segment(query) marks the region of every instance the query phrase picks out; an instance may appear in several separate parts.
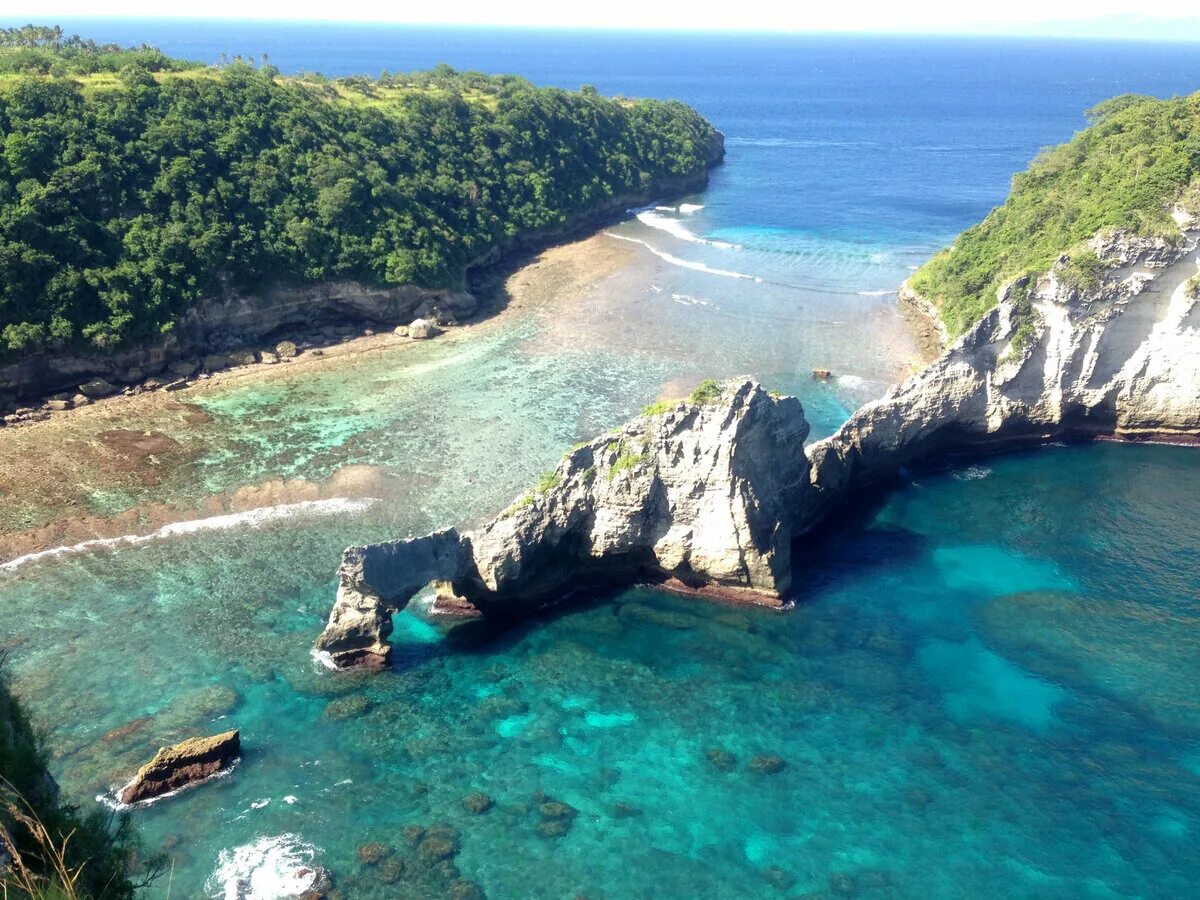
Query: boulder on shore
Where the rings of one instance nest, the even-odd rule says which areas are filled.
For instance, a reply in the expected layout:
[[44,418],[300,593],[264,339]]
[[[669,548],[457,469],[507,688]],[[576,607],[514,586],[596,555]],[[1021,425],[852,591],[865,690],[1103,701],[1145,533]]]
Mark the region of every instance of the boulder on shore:
[[109,396],[117,391],[116,387],[107,381],[101,378],[95,378],[83,384],[79,385],[79,392],[89,399],[96,399]]
[[412,339],[416,339],[421,340],[433,337],[435,332],[433,324],[428,320],[422,318],[418,318],[408,325],[408,336]]
[[132,781],[120,790],[118,797],[121,803],[130,804],[153,799],[198,783],[232,766],[241,755],[240,734],[236,729],[215,736],[191,738],[173,746],[161,748],[150,762],[141,768]]

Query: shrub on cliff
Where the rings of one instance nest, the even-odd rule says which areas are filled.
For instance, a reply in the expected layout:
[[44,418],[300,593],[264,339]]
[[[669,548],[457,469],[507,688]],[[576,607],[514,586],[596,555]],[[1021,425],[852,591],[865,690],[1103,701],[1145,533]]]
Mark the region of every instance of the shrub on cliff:
[[46,768],[47,751],[23,708],[9,690],[3,669],[5,660],[0,655],[0,858],[8,863],[0,872],[0,896],[101,900],[127,900],[156,877],[161,862],[157,857],[139,858],[139,847],[127,816],[114,817],[100,808],[86,814],[76,807],[60,802],[57,787]]
[[[1079,245],[1104,228],[1124,228],[1148,235],[1178,235],[1169,210],[1174,201],[1185,199],[1200,172],[1200,93],[1166,101],[1132,94],[1114,98],[1088,111],[1091,126],[1063,145],[1040,153],[1026,171],[1015,176],[1006,202],[956,239],[953,247],[937,255],[911,278],[912,287],[936,304],[952,337],[961,333],[997,302],[996,291],[1005,281],[1022,274],[1047,270],[1064,252],[1076,257]],[[1089,260],[1083,257],[1073,271],[1087,279]]]
[[198,68],[139,49],[124,51],[36,33],[20,47],[11,33],[0,44],[0,352],[17,355],[47,347],[79,345],[103,349],[151,338],[171,329],[197,301],[226,287],[252,289],[267,280],[316,281],[348,277],[379,285],[459,286],[469,263],[514,237],[561,227],[621,196],[645,191],[666,179],[702,174],[716,134],[699,114],[679,102],[622,101],[534,86],[520,78],[456,72],[445,65],[427,73],[349,79],[291,78],[238,61],[216,68]]

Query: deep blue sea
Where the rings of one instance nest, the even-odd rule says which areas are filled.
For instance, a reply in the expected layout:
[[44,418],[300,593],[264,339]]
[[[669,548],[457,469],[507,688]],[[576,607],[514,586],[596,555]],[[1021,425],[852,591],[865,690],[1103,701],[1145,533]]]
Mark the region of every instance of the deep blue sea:
[[[193,413],[158,422],[194,460],[176,479],[88,497],[91,511],[121,511],[149,499],[226,491],[280,477],[327,483],[370,468],[386,500],[366,511],[349,503],[279,522],[251,516],[141,544],[73,552],[0,571],[0,639],[12,649],[15,686],[50,732],[55,772],[71,799],[93,804],[166,740],[237,725],[247,756],[230,777],[133,813],[150,845],[168,847],[173,867],[151,896],[278,898],[298,893],[312,864],[328,869],[343,897],[1137,897],[1194,897],[1200,880],[1200,646],[1200,453],[1163,447],[1057,447],[929,473],[835,523],[800,553],[797,606],[786,614],[697,603],[638,588],[511,631],[446,630],[411,611],[397,617],[395,671],[367,677],[330,675],[308,656],[332,597],[334,567],[345,544],[456,524],[499,509],[575,440],[617,423],[672,385],[744,371],[801,396],[818,432],[827,432],[908,368],[912,345],[895,312],[895,287],[913,267],[1004,199],[1009,179],[1043,147],[1071,137],[1091,104],[1123,91],[1168,95],[1200,89],[1200,56],[1192,46],[1017,40],[616,34],[279,24],[64,21],[66,28],[98,39],[148,43],[199,61],[265,53],[284,72],[375,73],[435,65],[523,74],[535,83],[689,101],[727,135],[728,158],[705,192],[632,213],[610,233],[634,249],[627,267],[560,308],[516,315],[479,334],[367,357],[352,368],[181,395]],[[539,808],[550,797],[578,810],[561,825]],[[841,376],[829,385],[812,383],[807,369],[827,363]],[[477,816],[462,801],[479,790],[496,804]],[[783,769],[765,773],[759,756],[779,756]]]

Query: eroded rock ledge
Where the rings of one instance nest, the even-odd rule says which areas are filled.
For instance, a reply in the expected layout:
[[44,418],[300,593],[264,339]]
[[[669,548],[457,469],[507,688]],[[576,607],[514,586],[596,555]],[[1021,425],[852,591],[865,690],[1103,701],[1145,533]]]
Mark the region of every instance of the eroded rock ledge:
[[808,460],[801,449],[809,429],[798,400],[774,397],[750,381],[714,390],[711,396],[650,413],[569,452],[553,474],[489,524],[471,533],[448,529],[424,537],[351,548],[344,555],[336,604],[316,647],[338,666],[386,664],[392,613],[404,607],[414,594],[433,581],[487,615],[521,615],[579,588],[643,578],[671,581],[681,588],[711,589],[776,606],[789,586],[793,510],[801,509],[808,484]]
[[791,581],[790,543],[854,493],[888,478],[904,465],[946,453],[982,452],[1070,437],[1200,443],[1200,302],[1186,282],[1197,273],[1197,233],[1188,222],[1181,240],[1173,243],[1110,232],[1096,237],[1091,246],[1107,268],[1088,289],[1064,282],[1064,260],[1041,277],[1005,285],[993,309],[925,370],[858,411],[834,436],[804,448],[808,427],[798,400],[771,396],[751,381],[727,384],[704,400],[681,402],[658,414],[646,415],[569,453],[555,473],[488,525],[473,532],[441,531],[424,537],[351,548],[343,556],[337,600],[316,648],[336,667],[387,664],[392,615],[430,582],[486,615],[522,615],[580,588],[650,579],[776,605],[783,603]]

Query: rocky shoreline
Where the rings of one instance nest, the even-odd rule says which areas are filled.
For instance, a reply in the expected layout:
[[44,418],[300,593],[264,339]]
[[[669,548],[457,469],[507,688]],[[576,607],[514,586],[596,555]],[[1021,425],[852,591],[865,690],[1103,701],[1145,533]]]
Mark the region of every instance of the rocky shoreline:
[[619,221],[628,209],[702,190],[708,183],[708,169],[724,161],[724,138],[719,132],[705,169],[692,176],[661,180],[642,192],[616,197],[562,225],[506,239],[466,265],[460,288],[432,290],[410,285],[382,289],[351,280],[309,285],[272,284],[251,293],[230,287],[195,307],[162,341],[107,355],[48,352],[0,366],[0,422],[8,425],[35,420],[43,413],[78,404],[92,399],[80,387],[96,379],[111,383],[116,392],[163,388],[199,373],[221,370],[239,356],[249,365],[248,354],[268,360],[280,343],[320,347],[341,338],[404,326],[420,318],[443,328],[490,312],[467,287],[469,281],[515,255],[545,248]]
[[1089,245],[1105,267],[1093,285],[1070,284],[1066,258],[1040,277],[1005,284],[994,307],[922,372],[856,412],[836,434],[805,449],[808,426],[798,400],[769,395],[751,381],[710,386],[678,404],[657,405],[629,424],[576,448],[530,492],[486,526],[463,534],[452,528],[423,537],[347,549],[339,573],[339,591],[316,652],[333,667],[387,666],[392,615],[430,582],[453,606],[497,617],[524,615],[587,587],[652,580],[778,606],[789,598],[791,542],[815,528],[834,507],[889,478],[904,466],[946,454],[975,454],[1069,438],[1193,442],[1200,440],[1200,300],[1188,285],[1200,265],[1200,231],[1187,219],[1177,242],[1112,232],[1097,235]]

